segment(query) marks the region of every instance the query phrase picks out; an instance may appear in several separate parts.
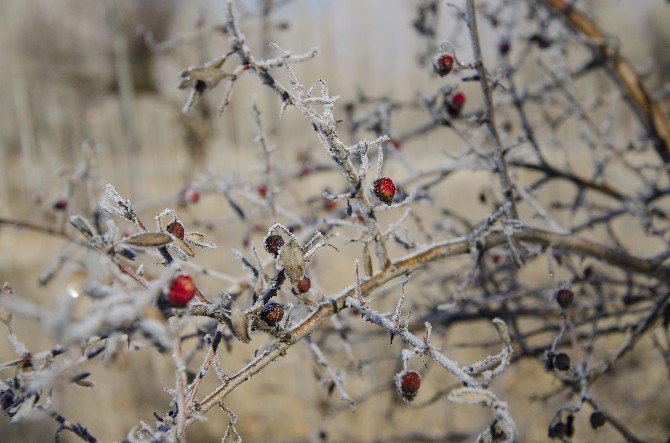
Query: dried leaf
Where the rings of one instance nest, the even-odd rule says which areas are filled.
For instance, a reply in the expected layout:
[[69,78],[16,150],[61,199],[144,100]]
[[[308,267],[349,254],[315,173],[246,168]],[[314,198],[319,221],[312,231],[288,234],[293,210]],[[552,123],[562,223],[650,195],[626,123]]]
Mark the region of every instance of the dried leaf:
[[181,74],[182,80],[179,86],[180,89],[184,89],[188,87],[195,86],[198,81],[203,82],[208,89],[211,89],[217,86],[220,81],[230,75],[230,74],[214,67],[197,67],[184,70]]
[[285,270],[286,275],[294,286],[304,277],[306,263],[302,249],[292,238],[291,240],[282,247],[278,256],[277,263],[279,267]]
[[251,339],[249,332],[250,323],[249,318],[243,311],[236,306],[233,305],[231,308],[230,321],[230,325],[231,331],[236,338],[245,343],[249,343]]
[[189,256],[194,258],[195,254],[188,244],[183,240],[176,237],[173,240],[180,250],[184,252],[184,253]]
[[148,232],[146,233],[142,233],[128,238],[124,240],[124,244],[125,243],[136,246],[145,247],[157,247],[166,245],[172,242],[172,237],[168,234],[160,232]]
[[84,235],[89,241],[93,239],[94,234],[93,233],[93,227],[87,219],[80,215],[74,215],[69,218],[70,224],[76,229]]
[[500,338],[505,344],[508,348],[512,348],[512,344],[508,329],[503,321],[499,318],[495,318],[492,320],[497,330],[498,334]]
[[184,236],[184,240],[197,246],[205,248],[216,248],[217,246],[212,242],[205,240],[205,235],[201,233],[197,232],[186,232]]
[[366,276],[371,277],[373,273],[372,260],[371,255],[369,249],[369,245],[367,242],[363,250],[363,263]]

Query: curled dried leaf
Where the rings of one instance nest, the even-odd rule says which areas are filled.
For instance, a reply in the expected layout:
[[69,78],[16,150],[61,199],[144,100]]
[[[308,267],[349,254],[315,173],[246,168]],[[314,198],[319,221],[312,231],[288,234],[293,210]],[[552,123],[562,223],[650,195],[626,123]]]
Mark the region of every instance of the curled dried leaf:
[[196,246],[213,249],[217,247],[215,243],[205,240],[205,235],[201,233],[197,232],[186,232],[184,235],[184,240]]
[[250,332],[249,334],[250,324],[249,317],[242,310],[236,306],[232,306],[231,309],[230,320],[230,324],[229,324],[231,331],[236,338],[245,343],[249,343],[251,341]]
[[173,238],[169,234],[158,232],[148,232],[132,236],[123,240],[123,242],[134,246],[147,247],[155,247],[164,246],[172,242]]

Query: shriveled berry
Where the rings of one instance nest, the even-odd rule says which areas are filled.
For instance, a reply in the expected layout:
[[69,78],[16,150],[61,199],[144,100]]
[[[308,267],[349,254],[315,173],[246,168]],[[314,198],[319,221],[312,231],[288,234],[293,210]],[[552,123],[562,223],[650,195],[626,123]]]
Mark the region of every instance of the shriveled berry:
[[596,411],[592,412],[589,418],[590,426],[594,429],[601,427],[606,423],[606,419],[604,414],[600,411]]
[[421,381],[421,376],[417,372],[413,371],[409,371],[403,373],[399,375],[396,382],[399,392],[404,400],[408,402],[412,401],[416,396],[420,387]]
[[564,371],[568,370],[570,367],[570,359],[568,355],[564,353],[559,353],[554,356],[553,361],[554,367],[559,370]]
[[276,302],[270,301],[264,305],[259,314],[260,318],[268,324],[272,326],[279,322],[283,318],[284,314],[284,309],[282,305]]
[[280,235],[273,234],[265,237],[265,248],[267,252],[271,254],[276,256],[281,248],[285,243],[283,239]]
[[187,305],[189,301],[193,298],[196,292],[196,288],[190,276],[183,274],[175,278],[171,283],[167,295],[167,299],[172,306],[179,307],[183,307]]
[[300,293],[304,293],[308,291],[311,287],[311,281],[308,277],[304,277],[297,283],[296,287]]
[[183,225],[177,221],[174,221],[167,225],[166,230],[171,234],[180,239],[184,239],[184,233],[185,233]]
[[453,55],[449,54],[437,54],[433,59],[433,68],[436,73],[441,76],[444,76],[450,73],[453,67],[454,59]]
[[60,198],[53,203],[53,208],[58,211],[62,211],[66,209],[68,205],[68,201],[64,198]]
[[572,303],[574,299],[574,292],[568,289],[562,289],[556,292],[556,300],[559,305],[562,309],[567,309]]
[[548,437],[553,439],[556,438],[562,438],[565,434],[565,425],[562,421],[558,421],[552,424],[551,424],[548,430]]
[[552,351],[548,351],[544,354],[543,358],[543,362],[546,370],[551,371],[554,369],[554,359],[555,355]]
[[373,184],[372,191],[375,196],[380,200],[386,204],[390,205],[396,192],[396,188],[395,185],[391,179],[387,177],[382,177],[375,180]]
[[463,92],[457,91],[448,96],[446,102],[446,106],[447,110],[452,117],[456,117],[456,116],[460,115],[466,101],[466,98]]
[[574,417],[571,413],[567,418],[566,420],[565,429],[565,433],[567,437],[571,437],[573,436],[575,431],[574,424]]
[[0,395],[0,404],[3,410],[6,411],[13,405],[14,401],[14,395],[12,391],[8,389],[6,390],[1,392]]

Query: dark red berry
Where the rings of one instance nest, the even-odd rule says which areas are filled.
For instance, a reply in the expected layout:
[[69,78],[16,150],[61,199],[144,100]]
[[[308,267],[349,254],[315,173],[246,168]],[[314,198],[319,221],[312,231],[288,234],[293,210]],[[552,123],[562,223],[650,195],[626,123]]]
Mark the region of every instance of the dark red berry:
[[259,314],[260,318],[268,324],[272,326],[279,322],[283,318],[284,314],[284,309],[282,305],[276,302],[270,301],[264,305]]
[[421,377],[418,373],[413,371],[409,371],[401,374],[397,383],[398,388],[401,395],[404,400],[409,402],[413,400],[416,396],[420,387]]
[[606,419],[604,414],[600,411],[595,411],[590,415],[589,420],[590,424],[593,429],[596,429],[603,426],[606,422]]
[[508,39],[504,39],[500,41],[498,48],[501,55],[507,55],[511,49],[511,45]]
[[68,205],[68,201],[64,198],[60,198],[53,203],[53,208],[58,211],[62,211],[66,209]]
[[559,370],[564,371],[568,370],[570,367],[570,359],[568,355],[564,353],[559,353],[554,356],[553,360],[553,364],[555,368]]
[[388,205],[391,204],[396,191],[396,187],[391,179],[387,177],[382,177],[374,181],[372,189],[373,194],[380,200]]
[[300,293],[304,293],[308,291],[311,287],[311,282],[309,278],[305,277],[304,277],[297,283],[296,287]]
[[200,193],[196,190],[191,188],[188,188],[183,191],[183,195],[185,202],[190,203],[196,203],[199,201],[200,197]]
[[185,233],[183,225],[177,221],[173,221],[173,222],[167,225],[166,230],[171,234],[180,239],[184,239],[184,233]]
[[554,359],[555,355],[552,351],[547,351],[543,357],[543,362],[546,370],[551,371],[554,369]]
[[454,117],[460,115],[466,101],[466,98],[463,92],[457,91],[448,96],[446,103],[447,110],[450,115]]
[[565,429],[565,433],[567,437],[571,437],[573,436],[575,431],[574,426],[574,417],[571,413],[567,418],[566,420]]
[[436,73],[441,76],[444,76],[450,73],[453,67],[454,61],[454,57],[450,54],[439,54],[433,58],[433,68]]
[[177,277],[171,282],[167,296],[167,298],[171,305],[177,307],[183,307],[187,305],[189,301],[193,298],[196,292],[196,288],[190,276],[183,274]]
[[572,304],[574,297],[574,292],[568,289],[560,289],[556,294],[556,298],[557,302],[562,309],[566,309]]
[[273,255],[277,255],[279,251],[284,244],[285,243],[283,239],[280,235],[273,234],[265,237],[265,248],[267,252]]
[[260,198],[265,198],[267,194],[267,187],[264,185],[260,185],[257,189],[258,194],[262,197]]

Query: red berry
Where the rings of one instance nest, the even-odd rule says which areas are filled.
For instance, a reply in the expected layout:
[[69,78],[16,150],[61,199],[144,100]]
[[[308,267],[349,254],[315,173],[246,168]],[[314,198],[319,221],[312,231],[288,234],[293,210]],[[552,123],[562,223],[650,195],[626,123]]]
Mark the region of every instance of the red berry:
[[185,233],[183,225],[177,221],[173,221],[173,222],[167,225],[166,230],[171,234],[180,239],[184,239],[184,233]]
[[557,302],[562,309],[566,309],[572,304],[574,297],[574,292],[568,289],[560,289],[556,294],[556,298]]
[[284,244],[285,243],[283,239],[280,235],[273,234],[265,237],[265,248],[267,251],[269,253],[276,256],[279,251]]
[[450,115],[454,117],[460,115],[462,109],[466,101],[465,95],[462,92],[458,91],[452,94],[447,98],[446,103],[447,110]]
[[61,211],[66,209],[68,204],[68,203],[67,199],[63,198],[59,198],[61,199],[56,200],[53,205],[54,210],[56,210]]
[[196,190],[191,188],[187,188],[187,189],[183,191],[183,195],[184,199],[187,203],[196,203],[199,201],[200,197],[200,193]]
[[324,209],[327,211],[331,211],[335,209],[337,205],[337,204],[334,200],[328,199],[326,199],[324,203]]
[[413,400],[416,396],[420,387],[421,377],[418,373],[413,371],[401,373],[397,380],[397,386],[402,397],[405,401],[409,402]]
[[190,276],[183,274],[177,277],[171,282],[168,293],[167,298],[171,305],[178,307],[183,307],[187,305],[189,301],[193,298],[196,292],[196,288]]
[[439,54],[433,58],[433,68],[436,73],[441,76],[444,76],[450,73],[453,67],[454,57],[450,54]]
[[396,150],[400,150],[402,147],[402,143],[399,139],[391,137],[388,141]]
[[267,187],[264,185],[259,185],[257,189],[258,194],[263,198],[265,198],[267,194]]
[[264,305],[259,314],[260,318],[264,320],[268,325],[272,326],[279,322],[283,317],[284,313],[284,309],[282,305],[276,302],[270,301]]
[[311,287],[311,282],[309,278],[305,277],[298,282],[296,286],[297,288],[300,293],[304,293],[308,291]]
[[396,188],[393,182],[390,178],[386,177],[382,177],[374,181],[372,191],[375,196],[380,200],[388,205],[390,205],[396,192]]

